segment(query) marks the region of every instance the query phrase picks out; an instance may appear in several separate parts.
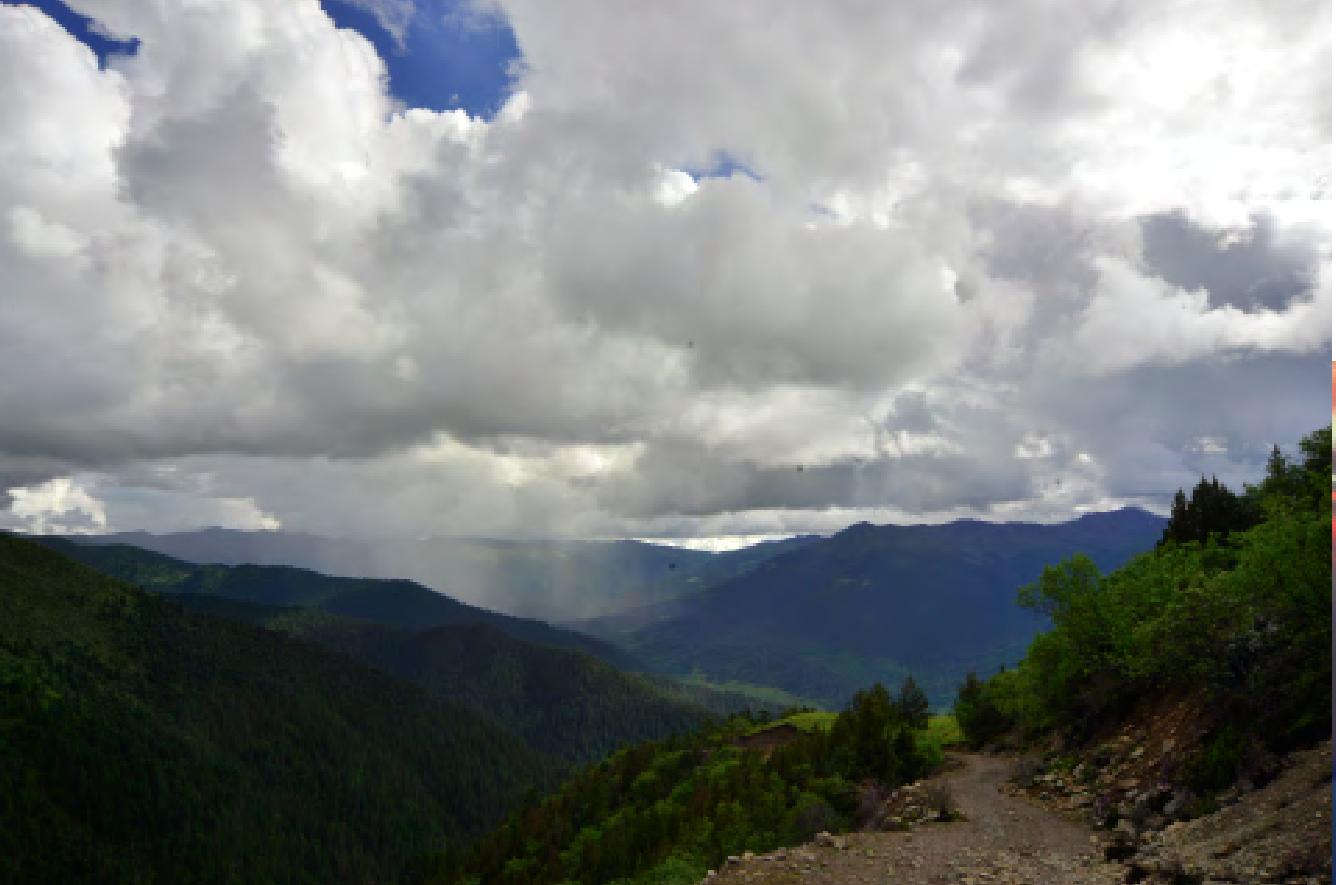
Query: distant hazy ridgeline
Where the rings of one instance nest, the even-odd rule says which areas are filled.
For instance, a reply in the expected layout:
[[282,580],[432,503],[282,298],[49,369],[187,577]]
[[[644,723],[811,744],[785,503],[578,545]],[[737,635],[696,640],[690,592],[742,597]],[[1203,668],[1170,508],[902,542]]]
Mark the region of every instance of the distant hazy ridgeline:
[[461,602],[408,580],[351,578],[328,575],[290,565],[200,565],[95,535],[77,539],[43,538],[39,541],[103,572],[157,592],[218,597],[270,606],[316,608],[327,612],[399,627],[421,629],[456,624],[486,623],[513,637],[556,647],[579,649],[620,666],[635,666],[630,656],[605,642],[535,620],[505,615]]
[[600,616],[694,592],[748,570],[775,553],[802,545],[804,538],[772,542],[718,555],[633,541],[513,541],[480,539],[370,540],[337,539],[299,533],[208,529],[164,535],[134,532],[70,540],[103,544],[122,543],[200,564],[297,566],[336,576],[413,580],[470,604],[518,616],[553,621],[569,621]]
[[750,703],[747,697],[678,684],[668,679],[622,671],[612,664],[634,665],[628,656],[603,642],[534,621],[510,617],[468,606],[407,581],[335,578],[302,569],[274,566],[200,566],[121,544],[107,546],[47,538],[41,541],[103,572],[168,595],[187,608],[280,631],[339,652],[425,688],[434,695],[461,704],[524,739],[530,746],[570,763],[592,761],[626,743],[659,738],[697,728],[710,715],[733,711]]
[[1078,553],[1089,555],[1102,569],[1110,569],[1156,544],[1165,521],[1145,511],[1127,509],[1090,515],[1058,525],[964,521],[935,526],[855,525],[833,536],[771,558],[749,572],[697,594],[631,613],[582,625],[620,643],[638,657],[671,673],[699,672],[710,678],[768,684],[829,705],[841,705],[856,689],[878,680],[894,685],[911,672],[938,705],[947,703],[967,670],[989,672],[1020,659],[1033,636],[1046,625],[1042,619],[1014,604],[1017,588],[1038,578],[1044,566]]

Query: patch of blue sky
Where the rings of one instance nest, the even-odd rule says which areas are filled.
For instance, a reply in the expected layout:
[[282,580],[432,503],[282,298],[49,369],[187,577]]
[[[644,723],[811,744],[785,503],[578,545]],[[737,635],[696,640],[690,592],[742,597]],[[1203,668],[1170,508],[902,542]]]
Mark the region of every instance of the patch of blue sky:
[[[349,0],[321,0],[322,7],[338,27],[353,29],[370,41],[387,66],[391,94],[406,106],[442,110],[462,108],[472,115],[492,118],[512,92],[522,58],[515,36],[501,12],[477,11],[469,0],[418,0],[400,35],[392,34],[366,4]],[[91,49],[103,69],[114,56],[136,54],[140,42],[137,38],[112,35],[95,20],[74,10],[62,0],[0,0],[0,5],[35,7],[62,26],[71,36]]]
[[478,12],[468,0],[419,0],[400,35],[393,34],[366,5],[348,0],[321,0],[322,7],[338,27],[353,29],[371,42],[387,67],[391,95],[406,106],[442,111],[462,108],[472,116],[493,117],[513,91],[515,77],[522,60],[516,37],[501,12]]
[[93,51],[101,68],[105,68],[110,58],[119,55],[135,55],[139,46],[139,40],[133,37],[123,38],[111,35],[93,19],[75,11],[60,0],[25,0],[21,3],[14,0],[0,0],[0,5],[34,7],[62,26],[70,35]]
[[681,167],[682,171],[689,175],[697,183],[704,179],[713,178],[729,178],[736,174],[740,174],[760,183],[765,178],[752,166],[737,156],[725,150],[715,150],[706,163],[699,165],[688,164]]

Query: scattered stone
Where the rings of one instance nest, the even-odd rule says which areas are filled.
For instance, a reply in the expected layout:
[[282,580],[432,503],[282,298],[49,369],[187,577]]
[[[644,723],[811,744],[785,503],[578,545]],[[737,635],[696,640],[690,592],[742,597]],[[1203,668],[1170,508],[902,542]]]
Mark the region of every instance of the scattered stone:
[[[1234,792],[1233,803],[1195,820],[1173,822],[1154,835],[1129,863],[1129,880],[1153,883],[1182,881],[1275,882],[1299,883],[1331,881],[1331,826],[1329,785],[1322,780],[1322,773],[1331,771],[1330,741],[1316,748],[1293,755],[1276,779],[1261,789]],[[1166,812],[1180,798],[1176,795],[1166,806]]]
[[[992,793],[980,793],[978,776],[960,798],[967,810],[978,809],[977,822],[939,826],[903,816],[908,808],[931,809],[924,796],[934,782],[909,785],[885,801],[897,803],[883,826],[896,832],[819,833],[810,844],[759,855],[744,853],[705,878],[709,885],[862,885],[890,882],[906,885],[1114,885],[1118,883],[1218,885],[1267,882],[1306,885],[1331,882],[1330,743],[1277,764],[1274,781],[1240,794],[1235,803],[1192,821],[1176,820],[1187,805],[1201,806],[1187,790],[1172,788],[1172,769],[1162,767],[1154,748],[1174,749],[1193,745],[1184,728],[1167,740],[1161,734],[1127,731],[1112,741],[1105,765],[1087,769],[1106,785],[1086,787],[1074,768],[1027,788],[1004,783],[999,761],[974,756],[972,771],[990,771]],[[1089,835],[1057,817],[1086,817],[1119,809],[1127,811],[1104,836]],[[1138,760],[1136,786],[1129,795],[1115,785],[1133,778],[1130,755],[1138,747],[1149,748]],[[1031,800],[1043,792],[1053,796],[1048,815]]]
[[842,836],[833,835],[825,830],[817,834],[814,841],[818,846],[828,848],[839,850],[846,848],[847,844],[847,840]]

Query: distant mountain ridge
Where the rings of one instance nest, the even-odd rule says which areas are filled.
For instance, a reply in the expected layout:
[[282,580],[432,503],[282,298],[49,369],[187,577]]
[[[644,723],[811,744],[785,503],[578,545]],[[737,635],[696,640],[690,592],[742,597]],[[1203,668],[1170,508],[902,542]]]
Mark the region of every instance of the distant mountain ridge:
[[219,597],[266,606],[315,608],[334,614],[397,627],[417,629],[463,624],[487,624],[514,638],[554,647],[576,649],[625,669],[644,669],[633,657],[604,641],[536,620],[515,617],[469,605],[408,580],[353,578],[332,576],[293,566],[236,565],[201,565],[123,543],[100,544],[101,535],[74,539],[59,537],[36,537],[32,539],[109,575],[160,593]]
[[628,655],[607,643],[537,622],[514,618],[465,605],[407,581],[337,578],[291,567],[197,565],[125,545],[74,544],[61,538],[42,538],[40,542],[109,575],[161,593],[190,610],[273,629],[338,652],[428,690],[435,696],[461,705],[525,740],[531,747],[569,763],[588,763],[624,745],[696,729],[712,715],[723,715],[748,705],[749,699],[729,693],[682,685],[663,677],[623,671],[614,665],[642,669]]
[[280,531],[243,531],[213,528],[196,531],[158,535],[141,532],[69,537],[74,543],[125,544],[198,564],[295,566],[334,576],[413,580],[461,601],[516,616],[556,622],[598,617],[695,592],[744,572],[775,553],[798,548],[812,539],[803,537],[765,543],[719,554],[634,541],[524,541],[452,538],[368,540],[341,539]]
[[1015,604],[1016,589],[1038,578],[1044,567],[1084,552],[1106,571],[1154,545],[1162,533],[1165,520],[1145,511],[1128,508],[1050,525],[965,520],[941,525],[897,526],[854,525],[833,536],[773,557],[752,570],[701,593],[585,625],[668,673],[699,673],[718,681],[734,679],[771,685],[830,704],[841,704],[851,692],[875,680],[895,683],[911,672],[939,705],[947,701],[967,669],[988,672],[1020,658],[1043,621]]

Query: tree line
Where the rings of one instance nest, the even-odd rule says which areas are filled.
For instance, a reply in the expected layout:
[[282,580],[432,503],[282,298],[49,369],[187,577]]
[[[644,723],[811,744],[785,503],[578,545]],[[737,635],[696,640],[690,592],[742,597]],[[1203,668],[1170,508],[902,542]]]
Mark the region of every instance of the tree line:
[[981,746],[1010,731],[1030,735],[1059,731],[1078,741],[1151,694],[1170,692],[1199,697],[1214,719],[1205,747],[1186,764],[1186,776],[1203,790],[1229,783],[1259,752],[1282,752],[1331,734],[1330,502],[1331,426],[1303,437],[1294,459],[1273,448],[1263,479],[1235,493],[1215,479],[1203,479],[1189,494],[1179,490],[1159,546],[1105,576],[1083,555],[1045,569],[1039,580],[1019,590],[1019,604],[1050,617],[1053,629],[1036,637],[1020,665],[984,680],[971,673],[959,689],[954,713],[970,742]]
[[439,855],[423,865],[420,881],[436,883],[487,883],[491,885],[538,885],[542,883],[622,883],[640,885],[696,881],[730,855],[764,851],[810,839],[817,831],[847,829],[857,817],[860,792],[874,782],[888,788],[922,777],[940,758],[940,750],[925,740],[929,700],[910,678],[894,696],[880,684],[858,693],[828,728],[802,732],[770,752],[742,747],[740,738],[777,723],[765,713],[743,713],[695,733],[626,748],[570,779],[552,795],[532,801],[465,853]]

